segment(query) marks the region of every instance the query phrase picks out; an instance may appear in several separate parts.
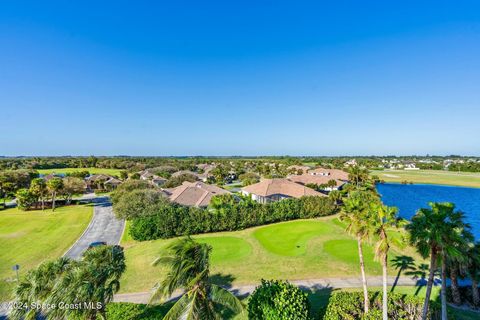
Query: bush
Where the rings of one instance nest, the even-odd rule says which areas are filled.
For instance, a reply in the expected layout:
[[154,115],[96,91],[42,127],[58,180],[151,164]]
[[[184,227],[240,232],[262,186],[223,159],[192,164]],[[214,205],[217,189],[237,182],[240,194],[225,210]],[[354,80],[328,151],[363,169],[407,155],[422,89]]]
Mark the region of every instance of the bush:
[[262,320],[297,320],[310,319],[310,307],[306,293],[302,292],[298,287],[291,284],[287,281],[271,280],[272,281],[262,280],[261,285],[257,287],[250,297],[247,309],[249,319]]
[[115,197],[115,201],[113,203],[113,209],[116,216],[120,219],[131,219],[143,216],[154,214],[158,211],[161,206],[169,205],[169,200],[159,191],[151,189],[141,189],[130,192],[122,192],[122,197]]
[[[363,292],[336,292],[330,298],[327,307],[320,311],[319,320],[358,319],[367,320],[382,319],[382,294],[379,292],[369,292],[370,308],[369,314],[365,316],[363,313]],[[424,299],[416,296],[405,295],[393,293],[388,294],[388,318],[394,320],[412,320],[421,319],[421,315],[423,307]],[[438,319],[439,313],[439,305],[433,302],[430,305],[430,312],[429,319]]]
[[130,234],[133,239],[141,241],[212,232],[241,230],[250,227],[284,221],[306,218],[311,218],[330,215],[336,213],[336,207],[333,201],[327,197],[308,196],[297,199],[287,199],[280,201],[266,204],[262,204],[248,200],[243,200],[237,203],[215,209],[204,209],[193,207],[186,207],[174,204],[159,206],[156,213],[147,215],[143,214],[133,219],[130,228]]
[[106,309],[107,319],[112,320],[123,320],[127,319],[132,320],[153,320],[162,319],[168,311],[171,306],[171,302],[164,305],[158,305],[154,306],[142,304],[128,303],[109,303]]

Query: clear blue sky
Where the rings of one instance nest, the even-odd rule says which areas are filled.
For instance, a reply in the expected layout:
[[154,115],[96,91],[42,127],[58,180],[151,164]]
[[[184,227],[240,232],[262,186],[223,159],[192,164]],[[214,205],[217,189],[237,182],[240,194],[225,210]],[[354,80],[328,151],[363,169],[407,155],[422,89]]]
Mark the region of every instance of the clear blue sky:
[[118,1],[2,1],[0,5],[0,155],[286,155],[455,154],[480,155],[480,1],[299,1],[258,0],[254,1]]

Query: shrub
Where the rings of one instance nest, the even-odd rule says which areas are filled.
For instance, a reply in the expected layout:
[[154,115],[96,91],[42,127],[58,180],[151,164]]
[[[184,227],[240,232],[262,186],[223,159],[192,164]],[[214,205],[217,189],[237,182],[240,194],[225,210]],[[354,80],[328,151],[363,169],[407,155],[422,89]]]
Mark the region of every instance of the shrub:
[[17,204],[19,209],[23,210],[27,210],[31,208],[37,201],[37,197],[29,189],[21,188],[23,189],[19,189],[16,193]]
[[249,319],[262,320],[297,320],[310,319],[310,308],[306,293],[302,292],[298,287],[293,285],[286,281],[272,280],[262,280],[261,285],[257,287],[250,297],[247,309]]
[[169,200],[163,196],[161,192],[153,189],[140,189],[129,192],[123,192],[121,197],[116,196],[113,205],[113,209],[116,216],[121,219],[131,219],[142,216],[151,215],[158,211],[159,206],[169,205]]
[[[368,315],[363,315],[363,292],[336,292],[330,297],[328,305],[320,313],[319,320],[358,319],[366,320],[381,319],[382,315],[382,296],[380,292],[369,292],[370,306],[370,311]],[[388,318],[396,320],[412,320],[421,319],[421,315],[423,307],[424,299],[416,296],[405,295],[393,293],[388,294]],[[430,305],[430,312],[429,319],[437,319],[439,314],[439,306],[433,302]]]
[[168,310],[171,304],[162,305],[156,306],[151,306],[143,304],[127,303],[109,303],[106,308],[106,318],[110,320],[122,320],[126,319],[135,320],[151,320],[162,319]]

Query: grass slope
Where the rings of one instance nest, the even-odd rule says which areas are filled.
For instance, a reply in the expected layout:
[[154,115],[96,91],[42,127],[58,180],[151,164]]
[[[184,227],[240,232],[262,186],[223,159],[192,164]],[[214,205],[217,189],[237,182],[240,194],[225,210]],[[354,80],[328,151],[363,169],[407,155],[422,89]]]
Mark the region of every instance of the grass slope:
[[55,169],[37,169],[37,171],[41,174],[47,174],[47,175],[52,173],[63,174],[74,172],[83,171],[87,171],[91,174],[101,174],[114,175],[119,176],[121,170],[120,169],[98,168],[59,168]]
[[387,182],[399,182],[406,181],[415,183],[438,184],[459,186],[474,187],[480,188],[480,173],[456,172],[436,170],[419,170],[415,171],[395,170],[386,170],[382,171],[371,171],[371,175],[377,175],[381,180],[385,180]]
[[50,210],[41,211],[21,211],[15,208],[0,211],[0,301],[7,299],[15,283],[11,281],[16,277],[11,267],[16,264],[21,265],[20,274],[24,274],[30,269],[35,267],[43,261],[61,256],[78,238],[90,222],[94,209],[90,206],[77,206],[59,207],[54,213]]
[[[259,282],[261,278],[299,279],[358,276],[359,272],[357,249],[356,241],[344,232],[344,227],[336,217],[326,217],[321,219],[311,220],[301,220],[279,223],[240,231],[217,233],[195,236],[199,241],[208,243],[213,246],[212,263],[212,274],[219,283],[250,284]],[[121,292],[140,292],[150,290],[165,272],[161,267],[155,267],[150,264],[164,252],[171,240],[161,240],[138,242],[131,240],[128,236],[124,236],[122,243],[126,250],[127,270],[122,279]],[[367,273],[371,275],[381,275],[381,265],[373,260],[373,247],[366,244],[365,251]],[[406,248],[402,254],[407,254],[418,258],[411,248]],[[393,249],[392,257],[401,253]],[[391,275],[396,274],[396,270],[391,270]]]

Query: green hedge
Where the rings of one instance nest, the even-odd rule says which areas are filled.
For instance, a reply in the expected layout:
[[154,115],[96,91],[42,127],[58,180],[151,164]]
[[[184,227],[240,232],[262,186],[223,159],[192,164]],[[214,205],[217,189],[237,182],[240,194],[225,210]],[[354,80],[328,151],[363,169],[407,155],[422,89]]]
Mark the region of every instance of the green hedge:
[[151,306],[143,304],[127,303],[111,303],[107,305],[106,311],[107,319],[110,320],[153,320],[162,319],[172,305],[170,304],[154,306]]
[[248,318],[254,320],[307,320],[311,319],[309,311],[310,307],[307,294],[301,291],[297,286],[293,285],[286,281],[273,280],[269,281],[263,279],[261,285],[257,287],[250,297],[248,304]]
[[217,210],[182,206],[174,204],[160,207],[155,214],[134,218],[130,226],[130,234],[133,239],[141,241],[212,232],[241,230],[250,227],[268,224],[283,221],[306,218],[311,218],[330,215],[336,213],[337,208],[331,198],[310,196],[297,199],[288,199],[267,204],[261,204],[251,201],[244,200],[232,205],[227,205]]
[[[344,319],[349,320],[360,319],[365,320],[382,319],[382,294],[379,292],[369,292],[370,306],[370,313],[366,316],[363,315],[363,292],[336,292],[330,297],[329,302],[326,308],[322,309],[319,316],[319,320],[333,320]],[[394,293],[389,293],[388,298],[388,318],[398,320],[412,320],[421,319],[421,315],[423,307],[424,299],[416,296],[405,295]],[[430,305],[430,319],[433,320],[439,319],[439,304],[432,302]]]

